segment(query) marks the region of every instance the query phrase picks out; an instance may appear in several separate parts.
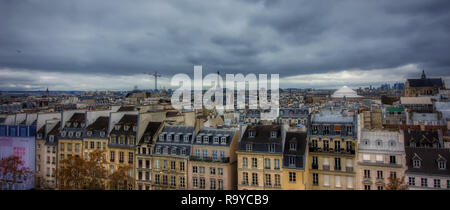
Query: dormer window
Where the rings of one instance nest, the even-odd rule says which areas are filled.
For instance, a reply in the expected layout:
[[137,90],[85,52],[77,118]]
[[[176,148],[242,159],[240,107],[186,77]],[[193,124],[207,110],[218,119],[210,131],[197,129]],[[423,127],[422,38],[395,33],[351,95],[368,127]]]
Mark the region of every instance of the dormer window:
[[76,132],[76,136],[78,139],[81,135],[81,132]]
[[255,137],[255,135],[256,131],[249,131],[249,137],[251,138]]
[[162,153],[161,152],[161,148],[159,147],[157,147],[155,152],[158,154]]
[[64,137],[66,136],[66,131],[61,131],[61,136]]
[[92,131],[87,131],[87,136],[92,136]]
[[277,136],[277,132],[276,131],[272,131],[271,134],[271,138],[276,138]]
[[42,139],[42,134],[38,134],[38,139]]
[[78,125],[77,121],[76,123],[75,121],[73,124],[73,127],[77,127]]
[[133,126],[133,131],[136,131],[137,130],[137,126]]
[[252,152],[252,144],[246,144],[246,151],[250,152],[251,150]]
[[269,152],[273,152],[271,153],[275,152],[275,144],[269,144]]
[[81,123],[81,127],[84,127],[85,125],[85,123]]
[[438,166],[440,170],[445,170],[446,168],[446,161],[443,160],[439,160],[438,162]]
[[420,168],[421,166],[421,161],[417,159],[415,160],[413,160],[413,167],[416,168]]
[[73,136],[73,132],[71,130],[68,134],[68,137],[72,137]]
[[70,127],[71,125],[70,121],[69,123],[68,121],[66,127]]
[[177,152],[176,150],[178,150],[176,148],[172,148],[171,153],[171,154],[175,154],[176,156]]
[[105,136],[105,132],[103,131],[100,132],[100,137],[104,137]]
[[221,144],[226,144],[226,141],[227,137],[221,137]]
[[120,129],[120,125],[115,125],[115,130],[119,130]]
[[164,141],[164,134],[159,134],[159,141]]
[[395,141],[391,140],[389,143],[391,147],[395,147],[396,143],[395,145]]
[[181,151],[182,156],[183,155],[186,155],[186,149],[184,147]]
[[214,144],[219,144],[219,137],[215,136],[217,137],[214,137]]
[[177,133],[174,137],[174,141],[177,142],[179,142],[180,135],[178,134]]
[[125,124],[124,129],[126,131],[130,130],[129,129],[129,126],[126,126]]
[[382,145],[382,141],[381,140],[377,140],[376,143],[378,147],[381,147]]
[[204,137],[203,135],[203,143],[208,144],[209,144],[209,136],[205,135]]
[[172,139],[172,134],[168,134],[167,137],[167,141],[171,141]]
[[52,142],[54,141],[54,136],[52,135],[49,136],[49,141]]
[[296,143],[291,143],[290,142],[289,147],[291,151],[295,151],[296,149]]
[[188,136],[187,134],[183,136],[184,142],[187,142],[185,143],[189,142],[189,134]]

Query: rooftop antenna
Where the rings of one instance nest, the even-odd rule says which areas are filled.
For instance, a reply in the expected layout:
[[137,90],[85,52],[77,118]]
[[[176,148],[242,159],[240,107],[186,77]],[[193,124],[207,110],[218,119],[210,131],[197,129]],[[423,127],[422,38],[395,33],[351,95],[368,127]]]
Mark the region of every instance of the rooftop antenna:
[[155,81],[154,88],[155,86],[154,90],[156,91],[158,90],[157,87],[157,78],[162,76],[156,71],[153,73],[147,73],[149,72],[143,73],[154,77]]

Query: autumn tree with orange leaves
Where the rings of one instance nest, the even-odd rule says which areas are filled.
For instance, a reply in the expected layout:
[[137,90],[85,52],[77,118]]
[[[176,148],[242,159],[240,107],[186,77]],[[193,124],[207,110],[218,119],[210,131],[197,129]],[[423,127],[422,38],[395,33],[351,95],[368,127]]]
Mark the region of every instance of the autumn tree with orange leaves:
[[14,185],[22,183],[33,174],[31,170],[27,167],[24,167],[24,163],[19,157],[15,156],[12,156],[5,158],[0,161],[0,188],[3,188],[1,187],[7,185],[9,190],[12,190]]
[[105,169],[107,162],[103,151],[99,150],[95,150],[89,154],[89,159],[85,160],[78,156],[72,156],[60,162],[62,166],[58,171],[58,188],[64,190],[102,190],[106,189],[105,183],[107,178],[108,178],[106,169]]
[[402,178],[398,178],[391,176],[388,179],[389,182],[386,184],[385,189],[388,190],[406,190],[408,189],[408,185],[405,182],[405,176],[402,176]]
[[132,167],[128,165],[123,165],[125,166],[119,166],[118,169],[113,172],[109,177],[109,185],[111,190],[126,190],[130,188],[133,188],[134,183],[134,179],[133,177],[129,175],[129,173],[132,168]]

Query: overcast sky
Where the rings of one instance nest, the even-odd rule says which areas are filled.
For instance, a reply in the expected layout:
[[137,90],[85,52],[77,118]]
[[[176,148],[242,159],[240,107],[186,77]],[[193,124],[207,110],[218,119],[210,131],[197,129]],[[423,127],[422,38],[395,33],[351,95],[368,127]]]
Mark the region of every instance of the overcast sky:
[[136,85],[141,89],[154,88],[153,78],[142,72],[161,72],[160,86],[169,87],[171,76],[178,73],[193,74],[193,64],[203,64],[204,75],[219,71],[223,73],[279,73],[281,82],[280,87],[313,88],[336,88],[344,85],[355,87],[400,82],[404,82],[406,78],[419,78],[423,68],[429,77],[441,77],[448,83],[450,76],[450,0],[338,0],[293,0],[289,1],[273,0],[218,1],[204,0],[157,1],[153,0],[75,0],[0,0],[0,90],[66,90],[130,90]]

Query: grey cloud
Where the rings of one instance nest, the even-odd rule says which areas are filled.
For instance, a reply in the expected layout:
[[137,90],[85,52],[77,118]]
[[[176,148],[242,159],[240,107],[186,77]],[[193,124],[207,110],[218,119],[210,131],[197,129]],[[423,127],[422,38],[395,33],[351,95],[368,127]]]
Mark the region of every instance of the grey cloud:
[[335,72],[352,69],[370,70],[380,68],[393,68],[409,64],[418,64],[431,75],[448,77],[450,45],[450,2],[446,0],[422,0],[376,1],[342,0],[289,1],[257,0],[214,2],[202,0],[184,1],[90,1],[86,0],[72,1],[29,0],[19,1],[6,0],[0,2],[0,68],[25,69],[39,71],[93,74],[131,75],[157,70],[168,76],[178,73],[193,73],[192,64],[204,64],[204,73],[212,73],[217,71],[235,73],[279,73],[281,77],[305,74]]

